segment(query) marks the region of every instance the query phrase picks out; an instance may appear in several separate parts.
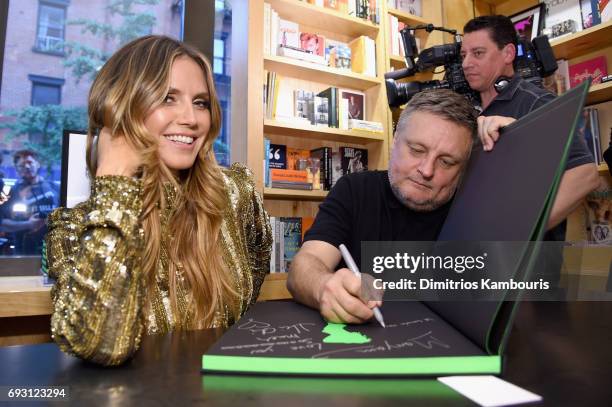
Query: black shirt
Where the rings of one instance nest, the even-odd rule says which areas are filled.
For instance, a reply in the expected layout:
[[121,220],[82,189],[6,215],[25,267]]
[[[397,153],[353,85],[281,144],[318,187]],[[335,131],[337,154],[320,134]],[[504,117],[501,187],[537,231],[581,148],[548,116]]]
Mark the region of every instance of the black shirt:
[[[506,88],[482,111],[481,115],[488,116],[499,115],[519,119],[554,99],[555,95],[550,92],[531,83],[526,81],[516,74]],[[585,143],[584,139],[578,137],[574,137],[571,144],[565,169],[568,170],[585,164],[594,163],[593,158]],[[559,241],[565,241],[566,225],[566,220],[545,233],[544,240]]]
[[305,236],[304,241],[315,240],[324,241],[336,247],[344,243],[353,257],[357,265],[361,265],[361,241],[435,241],[447,216],[450,206],[450,202],[433,211],[425,212],[416,212],[404,206],[394,195],[389,182],[387,171],[369,171],[349,174],[340,178],[320,207],[314,223]]
[[[488,116],[499,115],[519,119],[536,109],[555,99],[555,95],[550,92],[531,83],[526,81],[518,76],[514,76],[506,88],[499,94],[493,100],[481,114],[483,116]],[[569,153],[568,160],[566,164],[566,170],[582,165],[594,162],[593,158],[585,143],[584,139],[578,137],[574,137]]]

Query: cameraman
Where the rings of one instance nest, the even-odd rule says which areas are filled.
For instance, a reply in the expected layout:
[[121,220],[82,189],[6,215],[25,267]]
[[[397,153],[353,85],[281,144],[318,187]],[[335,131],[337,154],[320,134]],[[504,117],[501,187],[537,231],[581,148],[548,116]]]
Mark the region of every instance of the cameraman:
[[[511,21],[507,16],[496,15],[477,17],[467,22],[463,29],[464,33],[461,52],[464,74],[471,88],[480,93],[482,111],[478,119],[479,129],[479,136],[485,151],[490,151],[499,137],[500,128],[509,124],[554,99],[555,95],[526,81],[514,72],[513,64],[517,48],[517,34]],[[597,169],[583,139],[575,137],[571,146],[567,163],[548,222],[545,240],[565,241],[565,219],[580,203],[587,194],[597,188],[599,181]]]

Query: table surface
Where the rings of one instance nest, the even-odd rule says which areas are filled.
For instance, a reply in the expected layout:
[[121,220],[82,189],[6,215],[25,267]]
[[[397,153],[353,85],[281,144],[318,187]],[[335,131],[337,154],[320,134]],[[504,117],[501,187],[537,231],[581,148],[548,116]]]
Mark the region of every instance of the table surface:
[[[97,366],[62,353],[55,344],[16,346],[0,348],[0,386],[70,386],[70,404],[127,406],[138,405],[184,405],[293,407],[298,406],[389,406],[393,405],[472,406],[476,404],[434,380],[375,380],[286,378],[242,376],[210,376],[200,374],[201,356],[222,334],[221,330],[208,329],[159,335],[146,336],[137,355],[123,366],[111,368]],[[544,402],[537,405],[564,406],[603,406],[612,405],[612,302],[577,302],[571,303],[542,302],[521,304],[508,345],[503,379],[543,396]]]

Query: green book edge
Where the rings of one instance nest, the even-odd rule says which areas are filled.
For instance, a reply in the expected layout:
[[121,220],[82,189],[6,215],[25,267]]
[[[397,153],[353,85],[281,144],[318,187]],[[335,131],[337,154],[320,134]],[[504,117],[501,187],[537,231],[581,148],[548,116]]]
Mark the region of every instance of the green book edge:
[[352,359],[322,359],[278,357],[225,356],[218,355],[202,355],[202,370],[220,372],[263,373],[274,373],[320,375],[343,375],[360,376],[383,375],[431,375],[454,374],[501,374],[502,359],[499,355],[483,356],[420,357],[406,358],[374,358]]

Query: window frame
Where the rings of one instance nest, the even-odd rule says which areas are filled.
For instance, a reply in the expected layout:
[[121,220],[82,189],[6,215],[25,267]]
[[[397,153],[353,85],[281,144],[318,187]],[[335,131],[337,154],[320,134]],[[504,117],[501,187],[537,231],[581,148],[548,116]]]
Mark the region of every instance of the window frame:
[[62,99],[62,94],[63,86],[65,83],[65,79],[61,78],[56,78],[38,75],[33,74],[29,74],[28,77],[32,84],[31,91],[30,106],[39,106],[36,104],[34,104],[34,88],[37,84],[45,86],[51,86],[59,88],[59,100],[57,104],[61,105]]
[[40,22],[42,9],[44,6],[49,7],[54,7],[58,9],[62,9],[64,14],[63,19],[62,39],[60,39],[63,43],[65,40],[66,31],[67,13],[67,9],[70,2],[69,0],[39,0],[38,5],[37,17],[36,24],[36,33],[35,42],[32,48],[33,52],[62,57],[66,56],[64,51],[46,50],[38,46],[38,41],[40,34]]

